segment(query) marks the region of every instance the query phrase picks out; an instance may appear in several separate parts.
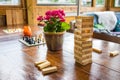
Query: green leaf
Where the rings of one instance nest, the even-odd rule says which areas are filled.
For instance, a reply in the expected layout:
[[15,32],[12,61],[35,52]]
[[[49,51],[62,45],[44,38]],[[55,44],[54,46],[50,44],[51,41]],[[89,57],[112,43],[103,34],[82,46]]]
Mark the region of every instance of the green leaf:
[[61,25],[61,29],[66,30],[70,29],[70,25],[65,22],[64,21]]

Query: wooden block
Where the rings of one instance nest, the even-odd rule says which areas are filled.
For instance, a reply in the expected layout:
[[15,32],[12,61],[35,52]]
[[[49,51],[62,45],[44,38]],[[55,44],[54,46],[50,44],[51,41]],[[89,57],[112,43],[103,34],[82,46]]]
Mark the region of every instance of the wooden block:
[[36,66],[43,63],[47,61],[48,60],[42,60],[34,63]]
[[86,41],[92,38],[92,35],[83,35],[85,36],[79,35],[75,35],[74,38],[75,40],[80,41]]
[[102,53],[102,50],[97,48],[93,48],[93,51],[98,53]]
[[79,41],[81,45],[82,42],[83,44],[83,40],[84,41],[90,40],[90,38],[86,38],[86,39],[81,36],[77,35],[74,36],[75,41]]
[[92,54],[92,50],[89,50],[85,52],[80,51],[76,50],[74,50],[74,53],[75,55],[80,54],[78,55],[82,54],[80,55]]
[[90,63],[92,63],[92,58],[89,58],[84,60],[76,59],[75,60],[76,62],[81,64],[82,65],[86,65]]
[[82,61],[87,59],[92,58],[92,54],[82,55],[75,54],[74,57],[75,57],[81,60]]
[[110,56],[114,57],[115,56],[119,54],[119,51],[112,51],[114,52],[110,52]]
[[93,33],[93,29],[91,28],[80,28],[80,31],[79,29],[75,29],[74,34],[78,35],[86,33]]
[[38,65],[38,68],[41,69],[45,68],[51,65],[52,64],[48,61],[47,61],[43,63]]
[[47,74],[52,73],[57,71],[57,67],[55,66],[51,67],[49,67],[42,69],[42,73],[45,74]]
[[[78,41],[76,40],[74,41],[75,45],[78,45],[80,47],[86,47],[92,46],[92,41],[89,41],[89,43],[85,43],[84,41],[84,45],[82,41]],[[91,47],[91,48],[92,48],[93,47]]]
[[84,65],[89,64],[87,63],[92,63],[92,58],[88,58],[90,59],[83,60],[82,63]]
[[76,29],[75,29],[74,33],[77,35],[78,34],[89,33],[93,33],[93,29],[91,28],[80,28],[80,30]]

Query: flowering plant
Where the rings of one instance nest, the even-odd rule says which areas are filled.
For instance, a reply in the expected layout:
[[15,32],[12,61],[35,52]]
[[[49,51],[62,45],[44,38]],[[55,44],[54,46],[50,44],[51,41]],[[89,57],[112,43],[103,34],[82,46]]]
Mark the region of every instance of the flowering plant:
[[47,11],[45,14],[45,16],[40,16],[36,19],[40,22],[44,22],[44,31],[47,32],[62,32],[68,30],[70,27],[70,25],[65,22],[65,14],[63,10],[53,10],[51,11]]

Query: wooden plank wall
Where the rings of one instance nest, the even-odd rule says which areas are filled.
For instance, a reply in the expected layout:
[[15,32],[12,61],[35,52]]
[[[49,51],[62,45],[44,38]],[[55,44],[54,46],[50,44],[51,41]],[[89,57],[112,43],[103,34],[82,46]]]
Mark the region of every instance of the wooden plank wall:
[[[75,12],[76,14],[77,8],[76,6],[36,6],[34,10],[35,10],[34,17],[35,17],[34,22],[36,24],[39,22],[36,20],[39,15],[45,16],[44,15],[47,10],[49,10],[62,9],[63,10],[67,13],[71,12]],[[68,15],[67,18],[68,21],[66,22],[70,21],[68,19]],[[72,15],[70,18],[71,20]]]
[[[28,24],[31,25],[37,25],[38,21],[36,20],[39,15],[44,15],[47,10],[59,9],[63,9],[66,13],[72,12],[70,13],[76,13],[77,11],[77,6],[40,6],[39,4],[39,6],[36,4],[36,0],[21,0],[21,5],[19,6],[0,6],[0,15],[6,15],[7,21],[7,25],[23,24],[26,24],[28,18]],[[116,11],[120,11],[120,8],[117,8],[113,7],[113,1],[115,0],[106,0],[107,4],[106,3],[105,7],[98,7],[100,8],[96,7],[80,7],[80,11],[82,14],[82,12],[97,11],[104,11],[109,10]],[[73,16],[69,16],[69,18],[67,15],[66,20],[68,23],[72,18],[73,20]],[[26,4],[25,2],[27,2],[27,7],[25,6]],[[95,3],[95,0],[93,0],[93,3]],[[27,9],[27,13],[26,15],[26,11]],[[94,4],[93,6],[95,6]]]
[[25,6],[24,1],[25,0],[21,0],[21,4],[17,6],[0,6],[0,15],[6,15],[6,20],[7,26],[12,25],[22,25],[26,23],[26,20],[25,22],[26,18],[25,15],[26,17],[25,13],[25,9],[24,4]]
[[23,24],[24,23],[23,19],[24,21],[23,16],[23,11],[18,9],[19,10],[6,10],[6,15],[7,25],[12,25]]

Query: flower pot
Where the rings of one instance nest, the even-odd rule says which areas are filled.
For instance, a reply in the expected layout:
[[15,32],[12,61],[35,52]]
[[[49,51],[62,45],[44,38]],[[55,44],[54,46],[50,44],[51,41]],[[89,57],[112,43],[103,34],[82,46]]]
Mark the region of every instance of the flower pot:
[[45,39],[46,41],[47,47],[49,51],[55,51],[62,50],[63,42],[63,34],[66,32],[56,32],[58,33],[50,32],[44,32]]

